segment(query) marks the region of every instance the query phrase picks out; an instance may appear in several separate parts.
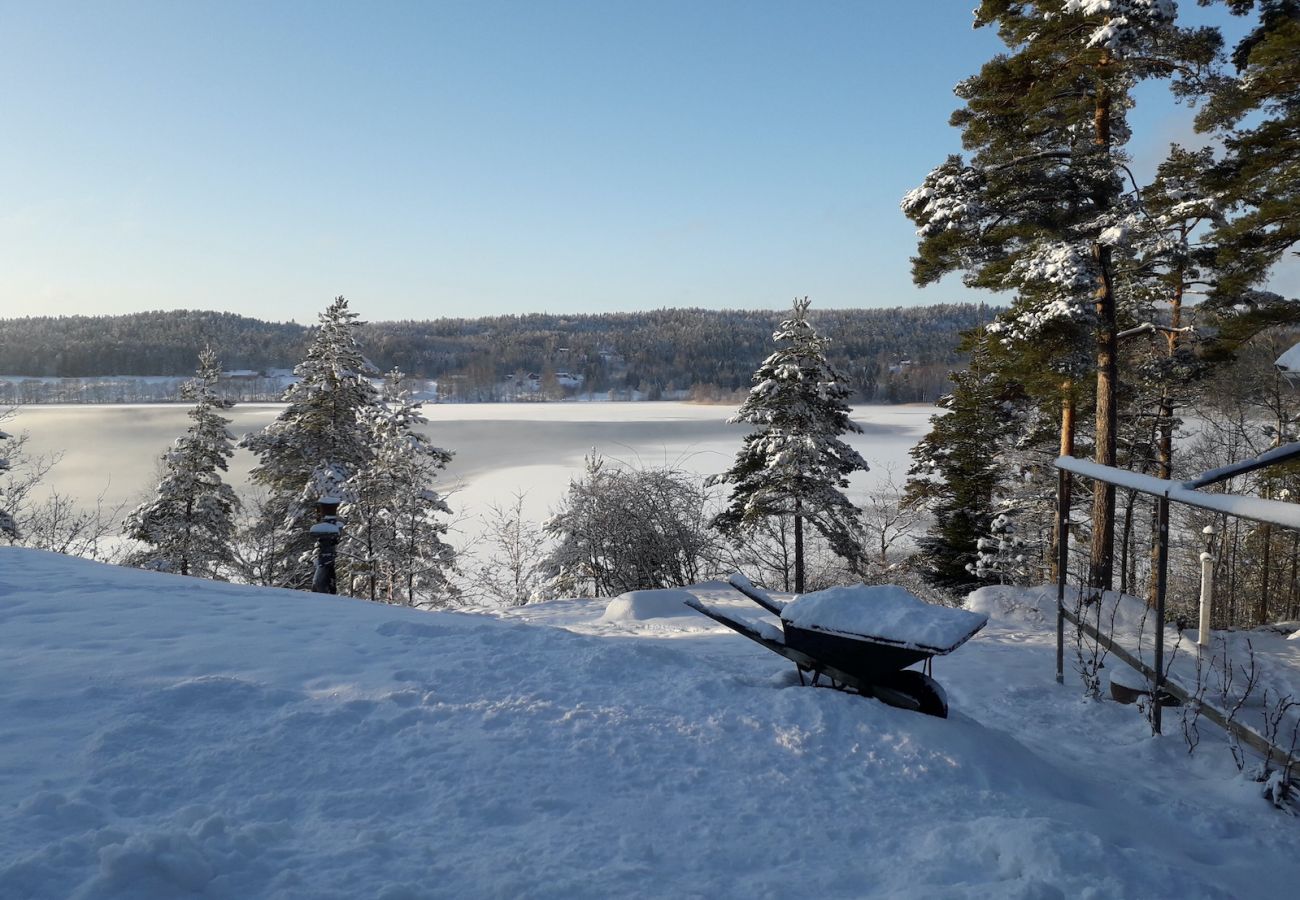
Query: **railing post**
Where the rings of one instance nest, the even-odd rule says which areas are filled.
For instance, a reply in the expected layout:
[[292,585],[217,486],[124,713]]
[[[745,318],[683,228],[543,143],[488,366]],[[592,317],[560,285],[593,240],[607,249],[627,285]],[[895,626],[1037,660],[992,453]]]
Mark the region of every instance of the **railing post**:
[[1058,545],[1057,573],[1056,672],[1056,680],[1058,684],[1064,684],[1064,603],[1068,564],[1071,473],[1061,468],[1058,473],[1057,523]]
[[1199,555],[1202,566],[1198,637],[1198,646],[1203,649],[1210,647],[1211,639],[1212,610],[1214,587],[1214,538],[1216,531],[1214,524],[1203,527],[1202,534],[1206,536],[1206,549]]
[[1169,499],[1167,495],[1157,497],[1158,521],[1156,571],[1156,629],[1154,639],[1154,674],[1151,701],[1154,705],[1152,713],[1152,727],[1155,734],[1161,734],[1164,672],[1164,640],[1169,531]]

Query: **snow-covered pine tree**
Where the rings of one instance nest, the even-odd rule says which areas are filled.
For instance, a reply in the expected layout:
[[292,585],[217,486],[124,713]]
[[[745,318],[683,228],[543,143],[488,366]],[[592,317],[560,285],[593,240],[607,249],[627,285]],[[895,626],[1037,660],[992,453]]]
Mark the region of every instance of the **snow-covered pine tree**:
[[1051,464],[1056,454],[1054,423],[1030,397],[1005,390],[996,413],[999,427],[996,441],[987,449],[998,476],[993,488],[992,518],[987,533],[977,541],[978,554],[972,572],[980,578],[994,578],[1004,584],[1031,585],[1043,583],[1056,560],[1052,554],[1058,476]]
[[1300,245],[1300,0],[1223,0],[1234,15],[1258,11],[1257,25],[1238,42],[1230,56],[1238,77],[1221,79],[1197,119],[1198,130],[1222,135],[1225,155],[1211,175],[1217,193],[1234,213],[1218,223],[1210,239],[1218,248],[1215,263],[1217,284],[1209,299],[1211,307],[1232,306],[1246,289],[1259,285],[1283,256]]
[[427,421],[401,384],[404,376],[395,370],[386,376],[386,403],[364,408],[357,419],[368,433],[372,456],[349,482],[346,493],[349,501],[342,510],[346,523],[341,551],[343,580],[353,595],[384,602],[428,606],[444,602],[456,593],[449,577],[455,563],[455,551],[444,539],[448,526],[442,518],[451,511],[432,483],[450,461],[453,454],[434,445],[414,428]]
[[795,547],[795,592],[804,592],[803,525],[808,521],[855,572],[862,570],[866,562],[865,538],[859,510],[844,493],[850,473],[869,469],[861,455],[841,439],[841,435],[862,431],[849,417],[847,399],[852,392],[846,381],[826,360],[826,340],[819,336],[807,318],[809,302],[807,297],[794,300],[792,313],[772,335],[779,347],[755,371],[751,391],[732,421],[754,425],[730,470],[711,478],[709,483],[733,485],[728,506],[714,518],[714,525],[731,539],[740,539],[760,521],[773,516],[793,516]]
[[917,541],[928,581],[955,594],[962,594],[995,580],[978,570],[979,542],[988,536],[995,515],[994,496],[1002,471],[990,450],[1003,439],[1003,403],[1008,401],[1007,386],[988,363],[988,340],[972,336],[972,360],[967,369],[953,374],[954,391],[938,403],[949,412],[932,418],[930,432],[910,451],[914,461],[909,473],[904,501],[927,509],[932,517],[927,533]]
[[[1122,290],[1115,276],[1115,246],[1139,208],[1124,165],[1132,90],[1143,79],[1176,77],[1194,82],[1217,58],[1221,41],[1215,29],[1182,29],[1175,24],[1177,5],[1171,0],[984,0],[976,10],[976,26],[994,26],[1011,52],[994,58],[955,90],[966,105],[952,115],[972,158],[950,157],[903,199],[903,211],[917,223],[920,241],[912,272],[918,284],[930,284],[950,272],[963,270],[968,285],[1017,292],[1036,303],[1021,311],[1020,322],[1028,337],[1037,326],[1071,318],[1092,329],[1097,387],[1095,401],[1095,459],[1108,466],[1116,462],[1117,346]],[[1090,581],[1101,588],[1111,586],[1115,490],[1099,480],[1094,487]],[[1072,443],[1063,433],[1061,446]]]
[[309,530],[315,515],[315,504],[322,494],[344,491],[348,481],[372,459],[369,430],[364,425],[365,411],[379,403],[379,393],[368,378],[379,373],[362,353],[357,341],[358,315],[350,311],[346,300],[340,295],[321,315],[304,359],[294,370],[298,380],[285,391],[286,409],[266,428],[246,435],[239,444],[256,454],[260,463],[250,471],[252,480],[268,490],[263,516],[268,519],[265,532],[275,535],[278,546],[262,579],[268,583],[305,589],[311,584],[313,542]]
[[230,420],[220,414],[234,404],[220,397],[215,389],[222,371],[214,351],[205,348],[200,354],[196,378],[183,385],[182,396],[196,403],[188,414],[193,423],[162,458],[163,477],[155,489],[154,497],[133,510],[125,520],[125,533],[146,546],[128,556],[127,564],[187,575],[220,578],[222,567],[231,563],[235,513],[240,503],[232,487],[221,478],[233,453],[234,438],[227,428]]

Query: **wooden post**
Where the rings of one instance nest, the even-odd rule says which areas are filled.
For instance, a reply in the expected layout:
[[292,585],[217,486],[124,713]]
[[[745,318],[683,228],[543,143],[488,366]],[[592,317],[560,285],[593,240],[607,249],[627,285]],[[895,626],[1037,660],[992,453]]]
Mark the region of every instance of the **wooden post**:
[[1071,474],[1064,469],[1060,469],[1058,475],[1057,521],[1058,547],[1057,569],[1056,680],[1058,684],[1064,684],[1064,602],[1068,569],[1069,529],[1071,482]]
[[1164,675],[1164,638],[1169,536],[1169,500],[1167,496],[1159,496],[1158,503],[1156,577],[1156,628],[1154,642],[1154,674],[1151,701],[1154,705],[1152,713],[1152,727],[1155,734],[1161,734],[1162,718],[1162,702]]

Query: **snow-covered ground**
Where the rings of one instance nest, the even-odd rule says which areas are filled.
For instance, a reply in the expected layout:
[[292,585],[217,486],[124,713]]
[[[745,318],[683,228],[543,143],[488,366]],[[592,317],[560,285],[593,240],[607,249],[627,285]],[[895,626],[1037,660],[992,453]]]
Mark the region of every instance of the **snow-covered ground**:
[[[1131,707],[1081,701],[1077,684],[1054,684],[1052,625],[1023,610],[1001,615],[934,670],[951,698],[952,718],[934,719],[847,694],[798,686],[789,663],[702,617],[653,596],[620,603],[560,600],[499,614],[427,613],[333,597],[221,584],[118,568],[31,551],[0,549],[0,894],[1,898],[514,897],[1286,897],[1300,878],[1297,820],[1272,810],[1208,737],[1192,758],[1177,735],[1154,740]],[[723,584],[692,588],[706,600],[762,615]]]

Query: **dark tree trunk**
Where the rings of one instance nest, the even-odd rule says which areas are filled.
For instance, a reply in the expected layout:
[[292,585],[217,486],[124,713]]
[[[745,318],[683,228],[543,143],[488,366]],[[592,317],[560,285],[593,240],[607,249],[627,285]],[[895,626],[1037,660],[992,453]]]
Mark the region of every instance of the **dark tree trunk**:
[[801,502],[796,499],[794,521],[794,554],[795,558],[794,589],[796,593],[802,594],[805,589],[805,575],[803,529],[803,517],[801,513]]
[[[1097,241],[1093,246],[1094,257],[1100,273],[1095,300],[1097,323],[1096,346],[1096,395],[1095,462],[1112,467],[1116,460],[1117,324],[1116,299],[1111,275],[1109,248]],[[1115,499],[1115,486],[1094,479],[1092,530],[1089,561],[1089,585],[1101,591],[1112,588]],[[1094,144],[1108,152],[1111,146],[1111,125],[1112,103],[1108,88],[1103,87],[1098,95],[1094,115]],[[1105,209],[1110,207],[1109,190],[1104,188],[1097,195],[1099,207]],[[1105,67],[1110,61],[1106,54],[1099,65]]]
[[[1116,461],[1117,413],[1116,409],[1117,365],[1116,357],[1117,327],[1115,298],[1109,270],[1109,249],[1097,244],[1094,249],[1102,275],[1102,284],[1096,297],[1097,329],[1096,351],[1097,355],[1096,441],[1094,460],[1099,464],[1112,467]],[[1092,535],[1090,549],[1090,587],[1108,591],[1113,585],[1113,552],[1115,508],[1115,487],[1102,481],[1094,480],[1092,520]]]
[[[1058,456],[1065,457],[1073,456],[1074,451],[1075,421],[1075,408],[1072,382],[1068,380],[1062,385],[1062,401],[1059,448]],[[1059,517],[1054,521],[1051,554],[1051,581],[1057,581],[1061,575],[1059,570],[1060,547],[1065,536],[1062,532]],[[1060,501],[1069,509],[1071,499],[1070,494],[1071,480],[1067,479],[1064,484],[1064,494]]]

